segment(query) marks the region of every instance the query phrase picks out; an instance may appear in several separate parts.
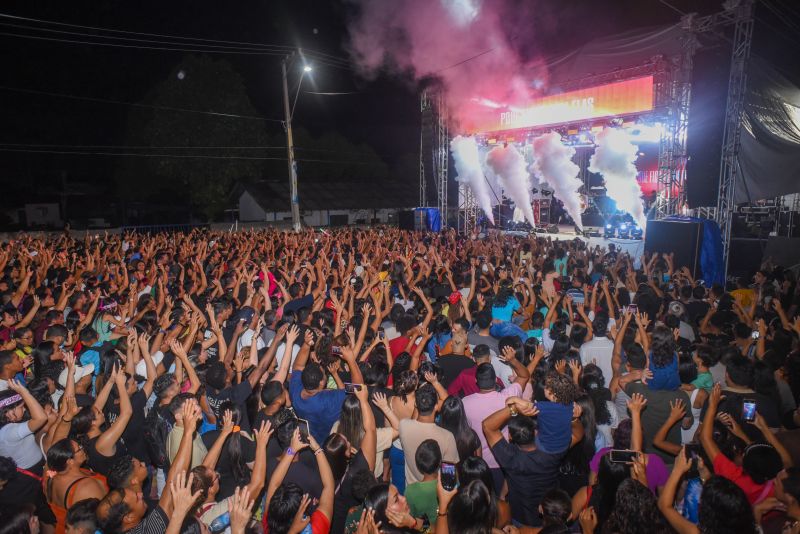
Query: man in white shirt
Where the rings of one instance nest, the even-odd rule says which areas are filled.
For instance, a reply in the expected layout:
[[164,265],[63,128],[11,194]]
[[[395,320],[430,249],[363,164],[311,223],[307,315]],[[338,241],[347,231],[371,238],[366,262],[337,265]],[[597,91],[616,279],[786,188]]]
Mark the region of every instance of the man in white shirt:
[[608,320],[604,314],[599,314],[592,323],[593,331],[593,339],[581,346],[580,351],[581,362],[583,366],[593,363],[597,365],[602,371],[605,379],[605,387],[609,386],[613,375],[612,358],[613,354],[614,342],[607,337]]

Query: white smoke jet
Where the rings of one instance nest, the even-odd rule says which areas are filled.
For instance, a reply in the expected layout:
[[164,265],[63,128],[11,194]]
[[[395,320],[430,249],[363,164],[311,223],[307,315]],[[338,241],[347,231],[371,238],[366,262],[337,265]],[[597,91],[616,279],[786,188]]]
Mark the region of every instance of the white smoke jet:
[[457,173],[456,180],[469,186],[479,205],[493,225],[494,223],[490,190],[481,166],[477,143],[474,137],[458,136],[451,141],[451,149],[454,159]]
[[488,153],[486,163],[498,177],[502,186],[506,193],[523,212],[530,225],[535,226],[535,222],[531,204],[529,175],[524,157],[511,143],[503,146],[497,146]]
[[567,212],[578,227],[582,230],[581,211],[581,196],[578,190],[584,185],[578,177],[580,169],[572,160],[576,149],[564,145],[561,141],[561,136],[556,132],[551,132],[537,137],[533,140],[532,147],[534,162],[532,166],[533,173],[540,181],[549,185],[554,190],[554,196],[562,202]]
[[634,163],[637,158],[638,147],[632,143],[628,134],[618,128],[604,128],[596,137],[597,147],[590,160],[589,171],[603,175],[608,196],[616,202],[617,208],[630,214],[639,226],[644,229],[646,225],[646,220],[642,198],[642,191],[636,179],[637,171]]

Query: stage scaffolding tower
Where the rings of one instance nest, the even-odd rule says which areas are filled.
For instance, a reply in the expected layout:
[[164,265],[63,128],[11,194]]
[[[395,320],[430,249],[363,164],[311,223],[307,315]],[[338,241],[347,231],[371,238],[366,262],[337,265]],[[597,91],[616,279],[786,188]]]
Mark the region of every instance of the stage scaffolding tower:
[[719,193],[715,216],[721,230],[726,277],[729,259],[732,219],[735,203],[735,187],[739,176],[738,155],[741,143],[741,133],[746,95],[747,65],[749,59],[754,25],[753,8],[754,0],[741,0],[737,2],[729,0],[726,4],[726,12],[733,18],[734,32],[732,47],[732,58],[730,70],[719,183]]
[[[420,207],[430,207],[434,206],[438,208],[443,221],[442,228],[447,227],[448,201],[449,138],[447,110],[443,91],[434,89],[426,89],[421,93],[420,100],[421,122],[420,149],[420,175],[419,179],[420,199]],[[434,185],[434,191],[429,191],[430,185]],[[433,178],[430,183],[428,177]],[[435,197],[435,203],[431,197]]]

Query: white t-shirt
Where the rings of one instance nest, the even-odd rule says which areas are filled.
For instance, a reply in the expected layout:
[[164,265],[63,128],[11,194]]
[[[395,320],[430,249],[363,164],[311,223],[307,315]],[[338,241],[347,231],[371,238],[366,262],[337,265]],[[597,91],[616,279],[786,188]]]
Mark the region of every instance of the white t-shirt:
[[[239,338],[237,344],[237,352],[242,350],[243,347],[250,346],[255,333],[253,329],[247,329]],[[266,346],[261,336],[258,336],[257,341],[257,349],[262,350]]]
[[586,343],[581,346],[580,351],[581,362],[583,366],[594,363],[602,370],[605,381],[605,387],[609,386],[613,375],[612,358],[613,354],[614,342],[603,335],[602,337],[597,337]]
[[27,422],[20,423],[10,423],[0,427],[0,456],[11,457],[19,467],[23,469],[27,469],[35,465],[43,459],[42,452],[36,442],[34,434],[31,432]]

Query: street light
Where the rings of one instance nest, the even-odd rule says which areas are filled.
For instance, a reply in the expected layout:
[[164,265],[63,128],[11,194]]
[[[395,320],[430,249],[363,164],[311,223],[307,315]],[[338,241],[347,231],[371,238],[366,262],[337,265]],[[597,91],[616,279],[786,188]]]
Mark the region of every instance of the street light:
[[[287,74],[287,65],[296,57],[294,52],[282,60],[283,95],[285,115],[285,125],[287,136],[287,152],[288,168],[290,180],[290,203],[292,218],[292,226],[294,231],[298,233],[301,229],[297,177],[297,170],[294,156],[294,152],[292,128],[292,121],[294,110],[303,80],[306,74],[312,71],[311,65],[304,65],[293,104],[289,108],[289,100]],[[298,51],[302,56],[302,51]]]

